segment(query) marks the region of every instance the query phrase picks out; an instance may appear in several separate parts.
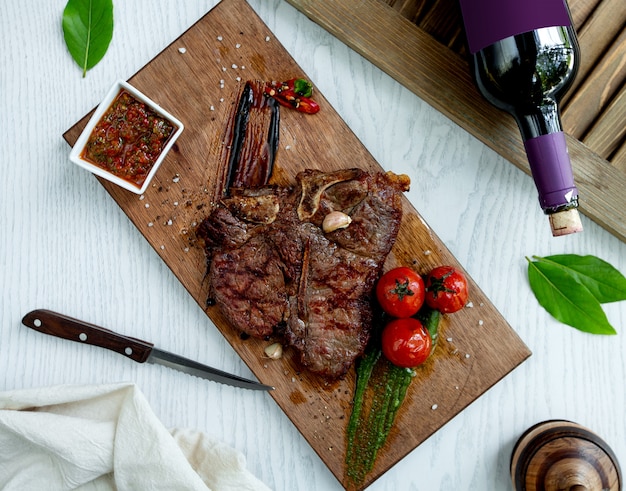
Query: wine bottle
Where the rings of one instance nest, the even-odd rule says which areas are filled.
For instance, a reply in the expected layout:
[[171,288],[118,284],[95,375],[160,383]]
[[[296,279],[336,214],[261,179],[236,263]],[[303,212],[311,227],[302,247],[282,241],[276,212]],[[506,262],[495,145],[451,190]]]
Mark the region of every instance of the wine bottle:
[[467,37],[472,75],[481,94],[493,105],[511,114],[518,124],[534,181],[538,191],[540,206],[549,217],[553,235],[558,236],[583,231],[578,210],[578,194],[560,118],[559,102],[574,80],[579,64],[580,53],[566,0],[459,0]]

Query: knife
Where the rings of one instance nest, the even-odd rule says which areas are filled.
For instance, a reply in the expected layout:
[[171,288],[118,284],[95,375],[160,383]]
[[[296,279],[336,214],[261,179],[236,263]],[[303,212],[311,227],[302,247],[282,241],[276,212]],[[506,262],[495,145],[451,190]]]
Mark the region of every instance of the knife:
[[39,309],[30,312],[23,317],[22,323],[26,326],[43,333],[65,339],[108,349],[139,363],[145,362],[159,364],[196,376],[213,381],[237,387],[258,390],[273,390],[273,387],[240,377],[202,364],[175,354],[155,348],[152,343],[135,338],[122,335],[107,329],[45,309]]

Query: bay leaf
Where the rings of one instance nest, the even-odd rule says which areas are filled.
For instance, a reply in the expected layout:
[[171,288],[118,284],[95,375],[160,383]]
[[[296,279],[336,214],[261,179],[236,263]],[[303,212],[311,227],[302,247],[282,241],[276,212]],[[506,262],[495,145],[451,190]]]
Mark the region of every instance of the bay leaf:
[[112,0],[68,0],[63,13],[62,24],[65,42],[72,57],[81,68],[85,78],[87,71],[95,66],[104,56],[107,51],[113,35],[113,5]]
[[616,334],[615,330],[610,324],[598,300],[584,284],[579,281],[577,277],[561,266],[550,262],[532,261],[527,258],[529,263],[528,268],[528,277],[531,288],[540,305],[558,321],[582,331],[594,334]]
[[617,269],[607,262],[595,256],[589,255],[563,254],[543,257],[535,256],[532,258],[538,261],[554,263],[568,269],[570,273],[574,276],[593,294],[600,303],[607,303],[626,300],[626,278]]

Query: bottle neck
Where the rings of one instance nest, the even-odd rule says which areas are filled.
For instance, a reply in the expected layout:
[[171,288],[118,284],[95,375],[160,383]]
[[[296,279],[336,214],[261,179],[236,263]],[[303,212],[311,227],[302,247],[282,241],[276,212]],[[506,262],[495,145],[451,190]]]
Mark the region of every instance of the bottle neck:
[[517,123],[521,133],[523,141],[525,141],[545,135],[562,132],[562,128],[559,110],[557,102],[549,98],[545,98],[540,105],[513,109],[512,113]]
[[578,206],[578,191],[574,183],[572,169],[565,136],[562,130],[557,102],[550,98],[544,98],[540,105],[528,105],[516,108],[511,111],[516,120],[520,130],[533,177],[539,194],[539,201],[544,212],[549,214]]
[[575,185],[565,134],[561,131],[537,136],[525,140],[524,145],[530,166],[531,172],[538,191],[540,205],[546,214],[549,214],[578,207],[578,191]]

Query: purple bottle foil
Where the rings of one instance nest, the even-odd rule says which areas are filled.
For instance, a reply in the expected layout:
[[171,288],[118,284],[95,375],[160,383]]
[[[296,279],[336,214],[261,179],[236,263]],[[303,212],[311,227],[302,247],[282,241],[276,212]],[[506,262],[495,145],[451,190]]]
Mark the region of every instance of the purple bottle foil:
[[[540,136],[527,140],[524,144],[531,170],[539,195],[540,206],[545,210],[565,206],[571,203],[573,199],[578,197],[578,191],[575,185],[565,136],[563,132],[559,132]],[[552,164],[547,165],[548,161]]]
[[565,0],[459,0],[463,17],[470,52],[473,54],[494,43],[509,37],[541,28],[557,26],[570,26],[571,22],[568,9]]

